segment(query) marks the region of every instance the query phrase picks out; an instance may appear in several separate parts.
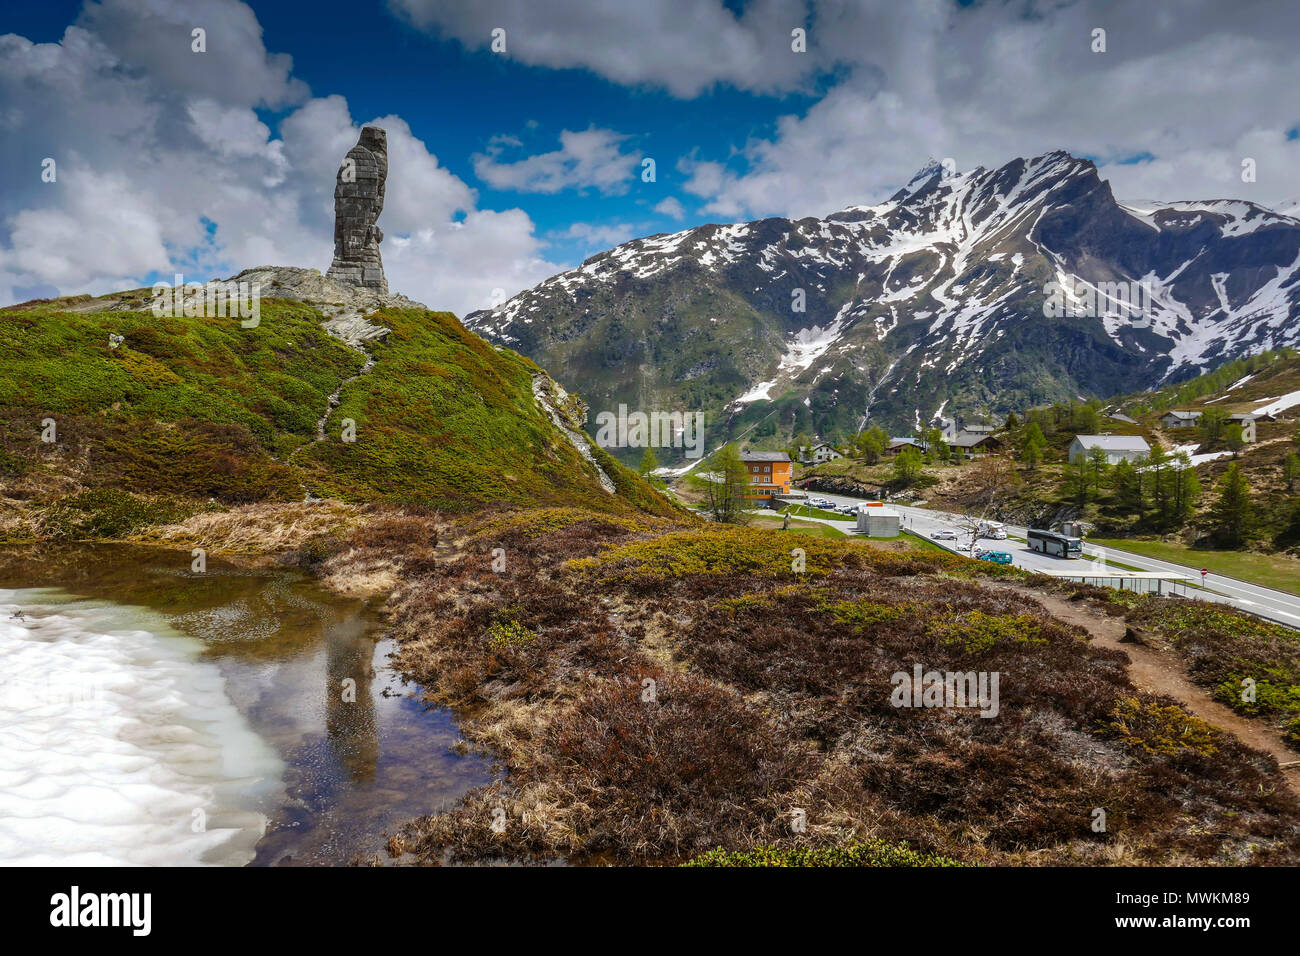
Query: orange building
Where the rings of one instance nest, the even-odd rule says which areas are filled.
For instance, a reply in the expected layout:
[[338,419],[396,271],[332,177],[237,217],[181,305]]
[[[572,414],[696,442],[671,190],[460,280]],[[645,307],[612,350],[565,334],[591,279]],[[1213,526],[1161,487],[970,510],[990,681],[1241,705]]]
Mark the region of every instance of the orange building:
[[740,456],[749,473],[749,492],[745,497],[762,500],[770,500],[773,495],[790,493],[792,473],[792,462],[787,452],[746,452]]

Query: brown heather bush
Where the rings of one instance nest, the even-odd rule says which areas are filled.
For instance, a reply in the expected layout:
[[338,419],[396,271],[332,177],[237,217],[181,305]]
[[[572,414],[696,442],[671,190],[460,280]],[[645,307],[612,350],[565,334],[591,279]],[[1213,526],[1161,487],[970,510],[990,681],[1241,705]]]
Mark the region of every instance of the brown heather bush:
[[380,549],[403,553],[432,551],[438,544],[438,516],[434,513],[417,513],[404,510],[398,511],[384,510],[376,513],[350,535],[346,542],[348,546],[365,549]]
[[[1300,751],[1300,737],[1294,730],[1300,726],[1300,631],[1223,605],[1178,598],[1162,598],[1073,584],[1064,587],[1071,600],[1085,601],[1093,608],[1124,619],[1146,640],[1184,660],[1191,680],[1212,691],[1214,698],[1245,717],[1258,719],[1294,750]],[[1242,700],[1243,682],[1247,677],[1255,682],[1255,701]]]
[[[467,741],[498,758],[505,775],[444,814],[411,822],[401,842],[419,860],[564,857],[577,862],[680,862],[715,847],[785,860],[840,858],[832,854],[785,853],[881,840],[915,854],[976,863],[1295,863],[1300,861],[1300,806],[1280,781],[1274,760],[1213,731],[1213,754],[1203,747],[1163,747],[1160,733],[1182,725],[1173,702],[1145,697],[1127,679],[1125,654],[1091,646],[1084,631],[1048,616],[1038,603],[966,561],[934,561],[884,553],[858,543],[808,547],[808,574],[790,572],[788,552],[769,535],[714,528],[672,532],[568,512],[535,525],[516,515],[453,527],[459,555],[434,569],[406,573],[392,604],[400,667],[423,685],[430,700],[457,709]],[[998,671],[1000,715],[986,720],[972,710],[893,707],[891,676],[919,664],[927,671]],[[506,572],[492,573],[490,548],[506,547]],[[1107,810],[1108,833],[1091,833],[1092,810]],[[806,811],[808,831],[794,834],[789,823],[795,807]],[[493,809],[505,810],[505,832],[492,831]],[[656,701],[641,700],[645,679],[656,681]],[[1127,712],[1127,734],[1115,724]]]

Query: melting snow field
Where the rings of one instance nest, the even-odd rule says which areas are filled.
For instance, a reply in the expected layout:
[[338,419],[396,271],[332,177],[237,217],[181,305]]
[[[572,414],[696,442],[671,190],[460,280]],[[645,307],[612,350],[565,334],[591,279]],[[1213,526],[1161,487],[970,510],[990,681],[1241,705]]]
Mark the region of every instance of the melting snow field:
[[1192,454],[1200,444],[1194,443],[1176,446],[1170,453],[1172,457],[1181,454],[1187,455],[1192,465],[1196,466],[1231,455],[1232,451],[1224,451],[1200,454]]
[[1300,404],[1300,391],[1295,391],[1282,396],[1268,404],[1255,408],[1252,413],[1256,415],[1266,416],[1275,416],[1288,409]]
[[282,762],[229,701],[221,674],[215,664],[200,659],[201,644],[172,630],[160,616],[144,609],[88,600],[72,600],[53,590],[0,590],[0,665],[6,678],[0,686],[0,865],[241,865],[248,862],[267,822],[260,809],[281,790]]

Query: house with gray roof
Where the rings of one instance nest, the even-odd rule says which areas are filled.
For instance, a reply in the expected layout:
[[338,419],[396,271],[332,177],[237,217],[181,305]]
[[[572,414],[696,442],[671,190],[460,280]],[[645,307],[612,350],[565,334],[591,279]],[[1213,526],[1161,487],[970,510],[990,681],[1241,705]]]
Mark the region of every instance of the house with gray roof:
[[1116,464],[1123,459],[1132,462],[1147,458],[1150,454],[1151,448],[1145,440],[1137,436],[1093,435],[1077,435],[1070,444],[1068,456],[1071,462],[1088,458],[1093,448],[1100,448],[1105,452],[1107,464]]
[[1164,428],[1168,429],[1193,427],[1197,425],[1203,413],[1199,411],[1179,410],[1171,410],[1161,417],[1161,423]]

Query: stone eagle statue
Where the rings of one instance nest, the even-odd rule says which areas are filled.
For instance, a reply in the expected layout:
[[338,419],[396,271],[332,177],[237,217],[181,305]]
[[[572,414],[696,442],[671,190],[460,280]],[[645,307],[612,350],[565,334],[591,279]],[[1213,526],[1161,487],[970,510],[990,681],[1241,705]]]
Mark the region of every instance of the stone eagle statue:
[[346,155],[336,177],[335,205],[334,257],[327,274],[332,280],[377,290],[386,294],[388,289],[379,248],[384,235],[376,223],[383,208],[388,167],[386,133],[383,128],[367,126],[362,129],[358,142]]

